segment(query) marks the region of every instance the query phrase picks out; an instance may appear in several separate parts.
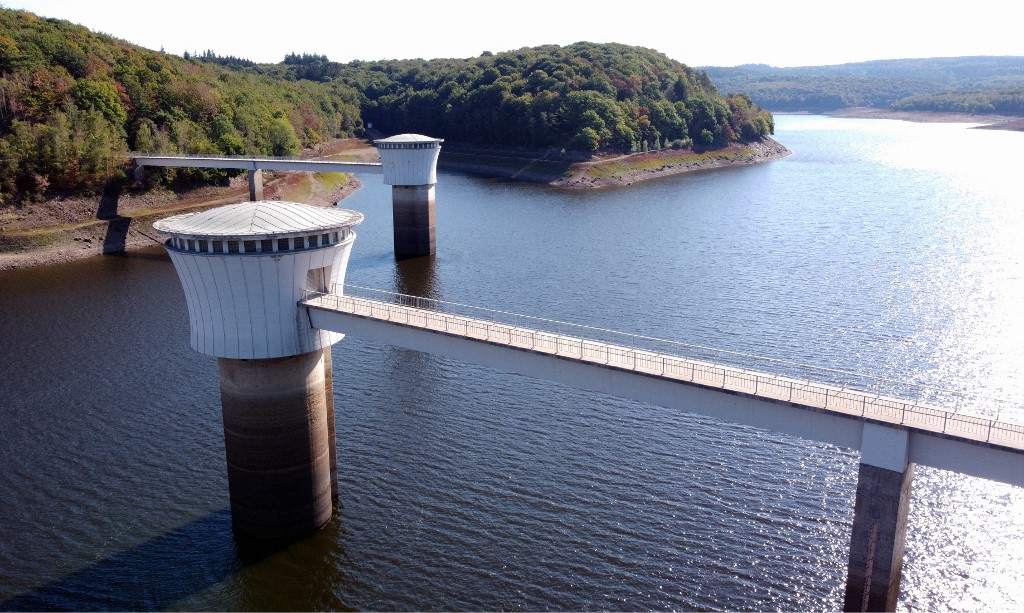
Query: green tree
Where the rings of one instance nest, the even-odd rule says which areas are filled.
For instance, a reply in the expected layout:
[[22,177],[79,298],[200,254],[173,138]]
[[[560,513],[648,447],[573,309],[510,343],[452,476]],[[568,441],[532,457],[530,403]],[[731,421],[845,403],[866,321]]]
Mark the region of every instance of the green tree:
[[110,122],[120,127],[127,121],[127,113],[122,103],[117,89],[112,82],[98,81],[87,79],[79,79],[71,89],[71,94],[76,101],[78,107],[85,110],[97,110]]
[[576,134],[570,143],[570,148],[580,151],[591,152],[596,151],[600,145],[600,137],[597,131],[590,127],[584,127]]
[[279,117],[272,120],[269,127],[269,143],[271,155],[287,157],[296,156],[301,152],[301,146],[292,125],[286,118]]

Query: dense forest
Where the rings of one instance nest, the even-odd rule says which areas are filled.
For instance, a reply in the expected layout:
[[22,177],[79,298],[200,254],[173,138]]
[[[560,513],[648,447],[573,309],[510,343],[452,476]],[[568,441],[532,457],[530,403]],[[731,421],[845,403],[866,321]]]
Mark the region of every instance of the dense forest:
[[897,100],[891,105],[894,110],[918,110],[1024,116],[1024,86],[1019,87],[951,92],[910,96]]
[[[62,20],[41,18],[27,12],[0,9],[0,203],[18,198],[97,189],[123,172],[125,151],[293,155],[328,138],[353,136],[362,132],[358,92],[344,84],[282,79],[245,69],[244,61],[231,58],[216,60],[213,54],[189,59],[144,49]],[[191,169],[162,169],[151,176],[166,182],[217,179],[227,171]]]
[[458,142],[536,148],[560,147],[585,152],[608,150],[627,152],[677,146],[712,146],[740,140],[753,140],[773,133],[772,115],[756,107],[746,95],[721,97],[705,73],[670,59],[657,51],[617,44],[578,43],[562,47],[553,45],[484,54],[477,58],[334,63],[319,55],[287,56],[283,64],[270,68],[284,77],[343,83],[360,91],[362,119],[387,133],[416,132],[435,135]]
[[[333,63],[324,55],[290,54],[279,64],[261,64],[208,51],[177,56],[144,49],[62,20],[38,17],[28,12],[0,9],[0,203],[73,191],[96,190],[123,171],[125,151],[239,154],[294,155],[328,139],[363,135],[366,123],[385,133],[419,132],[459,143],[590,153],[605,151],[626,152],[685,146],[711,148],[773,134],[773,118],[744,95],[720,96],[707,75],[652,50],[615,44],[579,43],[564,47],[552,45],[458,59]],[[151,175],[162,182],[223,178],[225,171],[164,169]]]
[[722,92],[742,91],[748,93],[755,103],[773,111],[827,111],[854,106],[904,110],[957,110],[1009,114],[1024,114],[1018,102],[1024,87],[1024,57],[959,57],[916,59],[884,60],[827,66],[780,68],[763,65],[747,65],[729,68],[705,67],[706,72]]

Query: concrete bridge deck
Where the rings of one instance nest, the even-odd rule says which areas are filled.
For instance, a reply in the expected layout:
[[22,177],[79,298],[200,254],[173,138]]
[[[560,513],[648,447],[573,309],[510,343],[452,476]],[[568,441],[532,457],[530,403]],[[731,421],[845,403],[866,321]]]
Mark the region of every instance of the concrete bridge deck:
[[251,157],[247,156],[147,154],[132,153],[128,156],[133,159],[137,167],[149,166],[168,167],[187,167],[256,170],[283,170],[317,172],[334,172],[383,174],[383,165],[378,162],[344,162],[321,158],[322,159],[271,157]]
[[[308,293],[299,306],[306,308],[312,326],[526,375],[555,380],[572,385],[854,449],[862,449],[864,424],[884,425],[909,433],[909,462],[950,470],[1024,487],[1024,425],[822,383],[774,375],[625,346],[402,304],[347,295]],[[407,302],[434,303],[426,299],[393,295]]]

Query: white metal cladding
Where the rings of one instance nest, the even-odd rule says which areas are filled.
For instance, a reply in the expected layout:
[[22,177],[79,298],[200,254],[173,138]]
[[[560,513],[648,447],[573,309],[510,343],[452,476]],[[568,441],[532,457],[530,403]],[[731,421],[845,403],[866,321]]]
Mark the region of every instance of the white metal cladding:
[[352,210],[317,206],[285,201],[256,201],[223,206],[201,212],[177,215],[155,222],[153,228],[163,236],[201,239],[238,240],[296,236],[319,233],[357,225],[363,221],[363,214]]
[[310,270],[330,268],[325,280],[327,287],[343,282],[355,234],[351,232],[347,240],[329,246],[292,252],[255,254],[199,253],[168,249],[184,290],[189,314],[191,347],[198,352],[211,356],[240,359],[259,359],[291,356],[328,347],[343,339],[343,334],[310,328],[305,308],[297,308]]
[[436,184],[436,166],[442,140],[414,134],[405,134],[383,139],[373,141],[380,155],[383,166],[383,182],[388,185],[411,186]]

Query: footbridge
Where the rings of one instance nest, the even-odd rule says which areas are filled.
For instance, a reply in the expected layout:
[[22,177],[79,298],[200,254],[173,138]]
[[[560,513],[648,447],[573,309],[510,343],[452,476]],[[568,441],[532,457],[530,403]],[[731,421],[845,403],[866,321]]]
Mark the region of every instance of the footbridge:
[[264,200],[262,170],[322,172],[338,172],[383,175],[383,183],[392,186],[392,204],[395,257],[400,258],[434,255],[436,248],[436,226],[435,203],[436,167],[443,139],[416,134],[401,134],[373,141],[381,159],[379,163],[338,161],[327,158],[301,158],[176,154],[150,154],[133,152],[128,154],[135,164],[134,177],[137,182],[143,180],[146,166],[242,169],[247,170],[250,201],[256,202]]
[[[1000,417],[1009,409],[980,405],[987,416],[871,391],[723,364],[707,348],[364,288],[346,286],[327,293],[306,291],[298,306],[307,313],[309,326],[543,379],[861,451],[844,610],[895,610],[914,465],[920,464],[1024,487],[1024,424]],[[744,362],[742,355],[717,352],[735,362]],[[821,370],[818,375],[846,376],[851,373]],[[872,385],[879,388],[890,382],[875,379]],[[776,361],[780,370],[789,363]]]
[[190,154],[189,155],[128,153],[135,165],[135,180],[141,180],[146,166],[161,167],[179,167],[235,169],[247,170],[251,202],[263,199],[262,170],[383,174],[383,164],[378,162],[345,162],[322,158],[265,157]]

